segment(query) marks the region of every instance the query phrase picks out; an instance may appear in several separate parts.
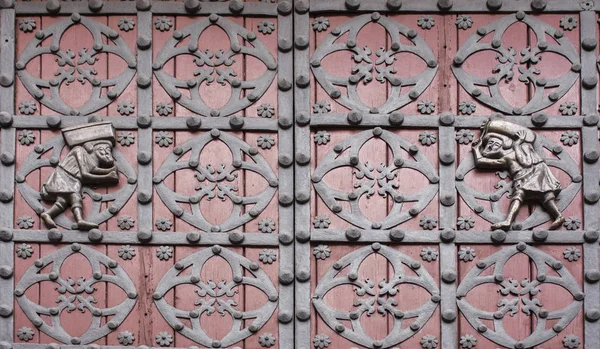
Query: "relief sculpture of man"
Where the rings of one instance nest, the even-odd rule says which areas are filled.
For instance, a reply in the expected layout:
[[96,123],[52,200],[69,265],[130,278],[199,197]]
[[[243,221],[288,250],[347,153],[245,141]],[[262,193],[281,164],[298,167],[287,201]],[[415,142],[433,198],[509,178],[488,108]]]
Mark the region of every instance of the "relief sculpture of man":
[[54,218],[70,207],[72,211],[79,230],[88,230],[97,228],[98,224],[84,220],[82,208],[82,186],[87,185],[99,185],[117,183],[119,176],[112,153],[112,148],[115,143],[115,130],[110,122],[98,122],[61,130],[66,143],[71,149],[42,186],[41,193],[42,200],[54,203],[51,207],[41,214],[41,218],[49,228],[56,228]]
[[507,170],[513,181],[513,192],[510,197],[511,203],[508,213],[504,221],[493,224],[491,228],[509,230],[522,204],[527,201],[539,202],[554,219],[549,229],[558,229],[563,223],[565,218],[560,211],[556,203],[556,198],[561,190],[561,184],[553,175],[542,157],[535,150],[533,144],[536,136],[534,132],[524,127],[498,119],[494,119],[487,122],[482,128],[481,138],[473,142],[472,148],[476,167],[494,169]]

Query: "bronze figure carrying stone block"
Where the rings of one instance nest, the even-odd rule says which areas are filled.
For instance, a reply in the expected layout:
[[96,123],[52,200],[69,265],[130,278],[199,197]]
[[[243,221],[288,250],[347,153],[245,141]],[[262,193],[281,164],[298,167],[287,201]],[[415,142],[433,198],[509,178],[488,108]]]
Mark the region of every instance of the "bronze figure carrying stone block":
[[481,138],[473,142],[472,147],[476,167],[507,170],[512,178],[514,192],[510,195],[511,203],[508,214],[504,221],[498,222],[492,225],[491,229],[498,229],[509,230],[523,202],[528,201],[537,201],[549,212],[554,219],[550,229],[558,229],[564,221],[564,217],[556,205],[556,196],[561,192],[561,185],[551,172],[541,155],[536,152],[533,145],[536,137],[535,133],[524,127],[503,120],[495,119],[487,122],[483,127]]
[[41,195],[45,201],[54,202],[53,206],[41,214],[41,218],[49,228],[56,228],[54,218],[70,206],[75,218],[78,230],[86,230],[97,228],[98,224],[84,220],[82,210],[82,197],[81,193],[83,185],[101,185],[117,183],[119,176],[112,153],[112,148],[115,143],[115,130],[110,122],[99,122],[68,128],[62,130],[63,136],[67,144],[71,149],[42,186]]

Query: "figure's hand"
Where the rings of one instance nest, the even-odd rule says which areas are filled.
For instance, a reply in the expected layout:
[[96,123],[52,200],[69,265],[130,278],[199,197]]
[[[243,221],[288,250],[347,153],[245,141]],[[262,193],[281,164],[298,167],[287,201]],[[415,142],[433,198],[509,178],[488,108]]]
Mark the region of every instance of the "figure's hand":
[[478,147],[481,141],[481,139],[479,138],[477,139],[475,139],[472,143],[472,148],[474,148]]
[[109,178],[114,181],[118,181],[119,177],[118,171],[115,168],[115,171],[111,171],[109,174]]
[[516,134],[518,138],[516,142],[518,144],[519,144],[523,143],[527,135],[526,131],[522,130],[520,132],[519,130]]

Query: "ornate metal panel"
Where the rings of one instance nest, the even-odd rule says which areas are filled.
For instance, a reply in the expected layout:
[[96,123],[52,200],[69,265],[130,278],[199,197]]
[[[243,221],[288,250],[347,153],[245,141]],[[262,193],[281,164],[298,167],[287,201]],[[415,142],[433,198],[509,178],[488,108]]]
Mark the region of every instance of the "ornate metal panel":
[[[160,347],[295,348],[599,348],[600,342],[599,182],[598,81],[598,1],[521,0],[403,0],[59,1],[0,1],[0,349]],[[490,139],[488,120],[500,120],[521,131]]]
[[1,2],[0,7],[3,64],[0,70],[2,166],[0,201],[5,214],[0,225],[1,253],[0,348],[85,346],[92,347],[165,347],[292,348],[293,331],[293,221],[293,97],[292,2],[200,2],[104,1],[66,2],[53,0],[41,2]]
[[[598,219],[597,15],[595,2],[509,1],[337,1],[297,1],[295,5],[295,40],[309,43],[295,49],[296,255],[296,347],[435,348],[593,348],[598,345]],[[502,157],[498,148],[484,150],[493,157],[484,162],[473,150],[492,138],[480,129],[491,119],[503,120],[528,133],[510,135],[504,144],[497,136],[496,146],[513,155],[524,141],[529,155],[536,154],[536,175],[547,175],[548,183],[561,184],[556,196],[549,195],[544,186],[530,186],[522,165]],[[538,201],[536,191],[548,194]],[[496,169],[484,170],[495,164],[504,164]],[[514,224],[504,224],[514,215]]]

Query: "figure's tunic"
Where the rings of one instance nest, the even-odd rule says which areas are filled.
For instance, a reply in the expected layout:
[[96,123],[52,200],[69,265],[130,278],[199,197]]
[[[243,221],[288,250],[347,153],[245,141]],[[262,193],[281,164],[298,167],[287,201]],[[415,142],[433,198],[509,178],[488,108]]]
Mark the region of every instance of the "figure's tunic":
[[[92,159],[83,147],[77,146],[70,151],[50,176],[47,182],[43,185],[43,189],[49,194],[63,194],[80,193],[82,188],[81,177],[81,166],[85,166],[92,169],[95,165],[91,163]],[[82,164],[79,163],[78,159],[84,160]]]
[[545,162],[534,149],[532,144],[528,143],[523,143],[511,157],[513,159],[510,171],[513,179],[513,186],[516,191],[522,191],[530,194],[534,196],[538,196],[549,193],[558,195],[562,188],[560,183],[554,176]]
[[535,164],[528,168],[523,168],[518,172],[517,172],[513,178],[515,191],[516,190],[520,189],[528,192],[543,193],[551,192],[558,195],[561,190],[561,185],[551,172],[549,168],[543,161],[539,163]]

